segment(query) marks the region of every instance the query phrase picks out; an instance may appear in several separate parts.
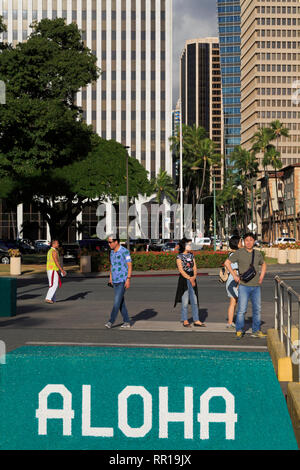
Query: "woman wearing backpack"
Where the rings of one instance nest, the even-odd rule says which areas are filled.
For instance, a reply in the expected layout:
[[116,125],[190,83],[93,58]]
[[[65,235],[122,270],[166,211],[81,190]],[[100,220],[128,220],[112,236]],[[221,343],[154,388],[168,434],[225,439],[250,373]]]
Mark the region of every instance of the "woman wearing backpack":
[[[234,281],[233,277],[230,273],[226,282],[226,288],[227,294],[230,300],[229,302],[228,313],[227,323],[226,327],[235,329],[235,325],[233,319],[238,300],[238,284]],[[230,238],[229,242],[229,246],[232,251],[233,252],[237,250],[242,247],[242,241],[240,237],[235,235]],[[232,269],[238,272],[238,263],[232,264]],[[230,257],[233,253],[228,256]]]

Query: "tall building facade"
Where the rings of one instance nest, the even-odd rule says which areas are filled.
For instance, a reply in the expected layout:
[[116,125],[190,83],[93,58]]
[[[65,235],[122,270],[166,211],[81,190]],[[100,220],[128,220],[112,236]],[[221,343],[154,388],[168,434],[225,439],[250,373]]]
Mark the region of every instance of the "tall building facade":
[[[219,38],[205,38],[200,39],[188,40],[181,55],[180,74],[180,93],[182,105],[182,120],[183,124],[200,126],[205,128],[207,132],[207,136],[214,141],[216,152],[223,155],[224,151],[223,142],[223,117],[222,102],[220,61]],[[220,168],[216,172],[216,187],[221,189],[223,176],[223,163]]]
[[241,144],[241,113],[240,115],[241,97],[240,44],[241,40],[240,31],[241,33],[240,20],[240,0],[217,0],[217,7],[220,47],[220,54],[222,85],[223,106],[224,120],[224,152],[227,166],[230,166],[229,156],[233,151],[235,146]]
[[[300,111],[298,95],[300,75],[300,4],[298,0],[278,0],[274,1],[256,0],[241,0],[241,143],[245,148],[250,149],[252,145],[251,139],[258,128],[267,127],[273,120],[279,120],[290,132],[290,138],[281,137],[278,142],[278,149],[284,166],[300,162]],[[259,155],[261,163],[262,155]]]
[[[82,33],[82,37],[86,45],[97,57],[97,64],[103,73],[96,82],[79,91],[77,97],[77,104],[83,108],[83,116],[88,124],[93,125],[94,130],[105,139],[114,139],[129,148],[129,154],[140,162],[149,173],[149,177],[155,177],[161,168],[172,175],[173,167],[169,138],[172,134],[172,0],[0,0],[0,14],[7,26],[7,33],[3,33],[2,39],[14,45],[27,39],[31,31],[31,23],[46,18],[52,19],[63,17],[67,23],[76,22]],[[94,232],[97,222],[97,215],[88,213],[79,218],[79,223],[84,222],[90,227],[89,232]],[[21,214],[18,218],[18,228],[23,221]]]
[[104,138],[117,140],[130,148],[130,154],[138,159],[153,177],[162,168],[172,174],[172,160],[168,140],[172,133],[172,0],[0,0],[0,12],[9,30],[3,38],[14,44],[26,40],[31,31],[30,24],[35,20],[39,21],[44,18],[64,17],[67,23],[74,21],[83,32],[83,38],[86,44],[98,58],[98,65],[102,71],[101,77],[95,85],[90,85],[78,93],[77,102],[84,109],[84,116],[88,124],[92,124],[96,132]]

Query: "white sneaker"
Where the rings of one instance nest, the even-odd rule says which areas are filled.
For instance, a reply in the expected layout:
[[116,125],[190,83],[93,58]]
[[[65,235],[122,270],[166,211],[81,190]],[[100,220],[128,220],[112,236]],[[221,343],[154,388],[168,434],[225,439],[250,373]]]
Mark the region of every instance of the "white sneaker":
[[124,322],[121,326],[121,328],[130,328],[131,326],[132,325],[128,322]]
[[111,322],[107,322],[105,325],[106,328],[108,329],[112,328],[112,323]]

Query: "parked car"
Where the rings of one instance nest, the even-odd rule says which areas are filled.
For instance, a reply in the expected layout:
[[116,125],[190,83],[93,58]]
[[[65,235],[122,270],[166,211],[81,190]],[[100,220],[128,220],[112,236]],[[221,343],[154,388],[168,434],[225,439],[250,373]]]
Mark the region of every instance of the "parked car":
[[72,261],[77,261],[78,259],[79,250],[80,248],[79,243],[64,243],[62,244],[63,252],[64,252],[63,256],[64,262],[65,260]]
[[[139,238],[141,239],[131,239],[130,242],[130,250],[134,250],[136,248],[142,249],[142,250],[146,251],[149,246],[150,242],[150,240],[148,239],[143,239]],[[126,246],[126,241],[125,244]]]
[[46,240],[35,240],[34,242],[34,246],[37,252],[39,253],[43,253],[47,252],[50,248],[50,242],[49,242]]
[[22,254],[31,254],[36,253],[37,250],[36,249],[33,245],[24,240],[16,240],[16,244],[18,248]]
[[280,237],[273,243],[276,244],[290,244],[288,243],[292,244],[296,243],[296,239],[295,238],[285,237]]
[[10,256],[7,250],[3,250],[0,246],[0,263],[3,264],[10,264]]
[[178,246],[178,243],[176,242],[169,242],[165,243],[162,247],[161,251],[175,251]]
[[85,239],[77,241],[79,245],[80,249],[87,248],[88,250],[95,251],[108,251],[109,249],[109,245],[107,241],[108,240],[94,239]]

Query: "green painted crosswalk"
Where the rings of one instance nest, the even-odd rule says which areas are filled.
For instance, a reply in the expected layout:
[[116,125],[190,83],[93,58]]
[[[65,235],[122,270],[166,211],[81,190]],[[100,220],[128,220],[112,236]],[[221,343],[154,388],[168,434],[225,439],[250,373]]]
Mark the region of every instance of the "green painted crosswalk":
[[26,346],[15,350],[7,355],[5,364],[0,364],[0,449],[106,449],[133,450],[254,449],[298,449],[285,401],[273,369],[268,352],[248,352],[155,348]]

